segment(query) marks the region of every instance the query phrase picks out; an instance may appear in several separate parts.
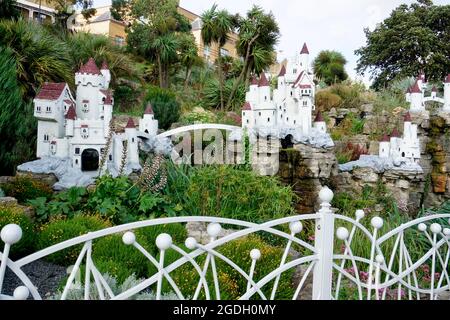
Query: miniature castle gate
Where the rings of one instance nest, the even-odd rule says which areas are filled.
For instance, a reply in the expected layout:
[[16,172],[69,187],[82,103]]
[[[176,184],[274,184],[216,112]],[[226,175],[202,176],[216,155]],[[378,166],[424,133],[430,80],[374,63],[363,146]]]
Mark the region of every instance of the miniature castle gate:
[[[190,298],[197,300],[203,292],[205,299],[221,299],[221,289],[217,274],[218,268],[216,262],[220,260],[235,269],[247,282],[247,290],[239,299],[246,300],[255,297],[263,300],[276,299],[281,275],[286,271],[299,268],[303,270],[292,297],[295,301],[306,287],[305,283],[312,277],[312,300],[336,300],[342,298],[343,286],[352,286],[360,300],[412,299],[438,299],[442,293],[450,289],[449,272],[450,240],[450,214],[440,214],[426,216],[402,225],[380,236],[383,220],[379,217],[371,218],[371,231],[361,224],[365,212],[357,210],[355,218],[334,214],[330,207],[334,195],[326,186],[319,194],[321,208],[317,213],[288,217],[260,224],[215,217],[182,217],[148,220],[114,227],[90,233],[55,245],[15,261],[9,258],[10,247],[20,241],[22,231],[19,226],[12,224],[5,226],[1,231],[1,239],[5,244],[0,256],[0,299],[42,299],[38,290],[23,271],[23,267],[48,255],[79,244],[83,246],[65,285],[61,298],[65,301],[83,260],[86,267],[83,289],[85,300],[90,300],[92,292],[96,291],[101,299],[121,300],[128,298],[156,284],[156,300],[161,298],[163,281],[167,281],[179,299],[186,299],[170,274],[185,264],[191,265],[199,275],[198,287]],[[121,234],[124,246],[132,246],[139,251],[157,268],[157,272],[130,289],[115,295],[97,268],[92,255],[93,240],[113,234]],[[257,249],[241,253],[250,255],[251,263],[250,270],[245,270],[218,251],[220,246],[248,235],[262,232],[277,236],[286,243],[278,267],[259,280],[254,277],[262,252]],[[158,260],[137,242],[133,230],[145,227],[188,222],[199,222],[208,223],[207,232],[210,239],[209,243],[203,244],[191,237],[185,240],[187,251],[176,245],[169,234],[160,234],[156,239],[156,245],[160,252]],[[11,295],[1,294],[7,267],[24,283]],[[369,240],[370,245],[365,256],[355,255],[353,241],[357,232]],[[416,247],[405,239],[417,239],[410,234],[423,233],[429,245],[419,257],[412,249]],[[169,265],[165,265],[164,252],[172,249],[183,256]],[[315,225],[314,239],[307,238],[304,228],[309,220]],[[240,229],[223,236],[222,226]],[[430,275],[426,283],[421,276],[427,267]],[[295,257],[290,254],[292,248],[301,253]],[[208,283],[207,272],[212,272],[212,283]],[[200,264],[196,258],[205,255],[204,263]]]

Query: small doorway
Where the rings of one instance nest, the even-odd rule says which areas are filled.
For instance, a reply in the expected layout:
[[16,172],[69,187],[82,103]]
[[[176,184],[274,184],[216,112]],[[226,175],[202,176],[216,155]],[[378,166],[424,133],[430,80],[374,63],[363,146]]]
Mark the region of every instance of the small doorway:
[[99,166],[99,154],[97,150],[93,149],[86,149],[82,152],[81,159],[81,170],[84,171],[94,171],[98,170]]

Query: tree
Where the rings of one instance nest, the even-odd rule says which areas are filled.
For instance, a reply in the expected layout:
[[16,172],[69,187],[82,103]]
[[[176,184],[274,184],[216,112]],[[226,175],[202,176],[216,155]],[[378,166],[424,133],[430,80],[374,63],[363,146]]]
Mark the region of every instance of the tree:
[[0,19],[4,19],[5,18],[9,19],[14,18],[18,18],[19,16],[19,12],[17,9],[16,4],[16,0],[3,0],[1,1],[0,10]]
[[221,61],[221,50],[226,43],[229,33],[232,32],[236,25],[236,20],[228,11],[224,10],[217,11],[217,6],[215,3],[211,8],[203,13],[201,17],[202,23],[201,35],[205,46],[209,46],[215,42],[218,46],[218,57],[217,59],[220,95],[220,102],[221,110],[224,111],[224,100],[223,96],[224,82]]
[[174,0],[114,0],[111,11],[113,15],[128,23],[129,27],[127,29],[128,33],[127,40],[128,45],[131,50],[141,55],[150,61],[156,63],[158,67],[159,80],[161,88],[169,88],[169,82],[170,68],[175,65],[179,61],[182,41],[179,36],[190,31],[190,25],[186,18],[180,15],[177,11],[178,2]]
[[339,52],[335,51],[324,50],[326,51],[321,51],[314,61],[313,63],[315,76],[323,81],[329,85],[340,82],[347,79],[348,75],[345,70],[345,65],[347,61],[343,55]]
[[265,13],[261,7],[253,6],[247,13],[247,17],[239,19],[239,29],[238,52],[244,59],[243,67],[241,72],[231,91],[227,104],[227,108],[229,108],[239,87],[245,79],[247,81],[251,73],[259,74],[275,62],[275,57],[274,50],[280,36],[280,31],[277,23],[272,13]]
[[410,6],[403,4],[393,10],[390,16],[381,23],[372,31],[364,29],[367,38],[366,45],[355,51],[359,58],[357,68],[358,73],[363,75],[365,72],[369,72],[374,80],[373,87],[378,88],[386,87],[389,81],[403,78],[407,76],[416,75],[421,71],[425,72],[430,81],[442,81],[450,69],[450,11],[450,5],[440,6],[436,5],[430,0],[420,0]]
[[186,90],[188,86],[190,79],[193,66],[203,66],[203,60],[198,55],[198,51],[194,36],[189,33],[185,33],[181,38],[180,62],[185,68],[184,89]]

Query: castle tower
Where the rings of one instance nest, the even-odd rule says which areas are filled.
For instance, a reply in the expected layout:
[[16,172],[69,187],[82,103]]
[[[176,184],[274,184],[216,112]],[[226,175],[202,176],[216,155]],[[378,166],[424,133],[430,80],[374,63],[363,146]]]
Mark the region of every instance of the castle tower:
[[269,103],[271,99],[270,98],[270,93],[271,95],[270,88],[270,84],[266,77],[264,72],[263,72],[260,77],[259,83],[258,83],[259,103]]
[[111,74],[108,66],[106,61],[103,61],[100,71],[104,78],[104,89],[108,89],[111,79]]
[[75,109],[71,104],[65,116],[66,122],[65,128],[66,132],[65,131],[66,136],[71,137],[75,136],[74,135],[74,121],[76,120],[77,116]]
[[450,74],[448,74],[444,82],[444,104],[443,109],[448,112],[450,112]]
[[414,139],[414,130],[413,128],[411,114],[408,112],[407,112],[404,117],[404,126],[403,139],[407,142],[413,143],[412,142]]
[[86,64],[82,65],[75,75],[75,84],[77,85],[76,102],[77,107],[76,111],[79,119],[86,119],[95,120],[100,118],[100,111],[97,106],[98,102],[98,90],[104,88],[104,78],[97,66],[93,58],[90,58]]
[[248,102],[246,102],[243,107],[242,110],[242,127],[245,128],[250,129],[253,127],[254,123],[253,112],[251,106],[252,105]]
[[154,112],[151,104],[149,102],[144,112],[143,118],[139,120],[139,131],[146,133],[153,137],[157,135],[158,129],[158,122],[155,118],[154,116]]
[[314,128],[316,128],[321,132],[326,133],[326,123],[320,111],[319,110],[314,121]]
[[385,134],[381,139],[379,145],[379,157],[382,158],[389,158],[390,152],[390,138],[389,136]]
[[431,93],[431,98],[433,99],[437,98],[437,90],[436,86],[433,86]]
[[253,75],[250,80],[250,83],[249,90],[246,94],[246,98],[245,100],[255,104],[258,103],[259,96],[258,95],[258,81]]
[[125,128],[125,132],[126,138],[128,142],[127,149],[128,156],[127,159],[127,163],[130,164],[139,164],[138,142],[137,137],[137,131],[133,119],[130,117]]
[[103,118],[104,134],[105,138],[109,136],[110,128],[110,123],[112,119],[113,107],[113,103],[112,92],[108,90],[104,91],[102,91],[106,96],[104,100],[103,111]]
[[284,90],[286,86],[286,81],[285,77],[286,73],[286,68],[283,64],[281,68],[281,69],[278,75],[278,90]]
[[417,80],[411,89],[411,105],[410,110],[414,112],[426,111],[423,102],[423,95],[422,90],[421,90],[419,85],[419,81]]
[[300,61],[299,59],[300,69],[302,70],[309,71],[309,51],[306,43],[305,42],[300,52]]

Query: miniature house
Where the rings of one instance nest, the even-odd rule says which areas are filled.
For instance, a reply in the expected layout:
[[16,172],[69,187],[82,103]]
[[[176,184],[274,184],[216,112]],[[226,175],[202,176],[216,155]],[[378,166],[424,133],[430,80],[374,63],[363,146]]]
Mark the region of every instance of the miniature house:
[[[45,83],[34,100],[34,116],[38,119],[37,158],[50,157],[69,158],[73,167],[85,172],[94,172],[98,171],[102,155],[107,149],[109,154],[105,154],[105,167],[113,167],[117,169],[121,166],[124,149],[126,145],[126,163],[133,168],[139,166],[138,145],[138,132],[132,119],[129,119],[124,132],[120,133],[110,132],[110,124],[112,117],[114,100],[109,85],[112,78],[106,62],[99,69],[92,58],[75,73],[76,98],[73,97],[66,83]],[[139,122],[139,129],[146,134],[155,136],[158,129],[158,122],[154,118],[151,106],[146,109],[144,117]],[[106,148],[109,140],[111,146]]]
[[421,112],[425,111],[425,106],[426,102],[434,101],[443,105],[442,110],[450,113],[450,73],[444,81],[444,94],[443,98],[438,97],[438,90],[434,85],[429,96],[425,96],[425,92],[428,86],[424,73],[421,73],[417,78],[413,86],[407,89],[407,91],[405,95],[406,101],[410,103],[410,112]]
[[385,134],[382,138],[379,145],[379,158],[390,158],[395,161],[403,161],[413,163],[418,163],[420,156],[420,147],[419,140],[417,136],[417,125],[413,124],[409,111],[404,118],[404,126],[403,137],[401,137],[396,127],[389,136]]
[[[312,126],[312,111],[315,110],[314,100],[315,94],[315,85],[313,81],[313,76],[309,69],[309,52],[305,43],[300,52],[296,57],[289,59],[286,66],[283,65],[277,79],[277,89],[272,91],[268,80],[263,72],[258,79],[252,77],[249,90],[246,94],[246,101],[242,110],[242,126],[249,129],[270,128],[278,129],[283,128],[292,128],[298,130],[306,136],[310,133]],[[321,115],[319,121],[315,126],[326,132],[326,126]]]

